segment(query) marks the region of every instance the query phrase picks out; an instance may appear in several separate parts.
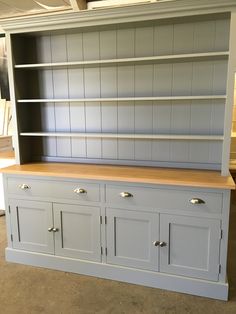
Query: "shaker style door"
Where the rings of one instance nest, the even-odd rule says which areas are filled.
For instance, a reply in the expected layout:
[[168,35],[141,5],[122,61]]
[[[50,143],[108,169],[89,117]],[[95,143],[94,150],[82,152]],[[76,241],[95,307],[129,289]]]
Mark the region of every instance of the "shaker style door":
[[54,253],[54,243],[53,236],[52,232],[47,231],[53,226],[52,207],[52,203],[23,200],[13,200],[10,202],[11,214],[12,233],[13,241],[13,247],[17,249],[27,250],[32,251],[44,253]]
[[159,214],[146,212],[107,208],[106,217],[107,215],[107,263],[126,266],[136,268],[158,271],[158,253],[159,249],[158,245],[159,235]]
[[167,273],[216,281],[218,280],[219,270],[219,263],[220,231],[220,221],[216,219],[200,218],[183,216],[179,216],[164,214],[160,214],[160,239],[165,244],[160,249],[160,271]]
[[56,232],[54,232],[55,238],[55,255],[65,256],[80,259],[84,259],[94,261],[101,261],[101,246],[100,223],[100,208],[96,207],[62,204],[57,203],[53,204],[54,220],[54,227]]

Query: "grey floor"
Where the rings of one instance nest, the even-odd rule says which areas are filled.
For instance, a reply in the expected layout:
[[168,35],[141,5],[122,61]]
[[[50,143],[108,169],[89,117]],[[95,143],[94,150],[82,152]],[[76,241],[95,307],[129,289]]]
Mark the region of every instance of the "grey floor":
[[5,226],[5,217],[0,217],[0,314],[32,314],[36,313],[65,314],[119,313],[120,314],[124,313],[137,314],[142,313],[149,314],[156,313],[160,314],[165,313],[178,313],[182,314],[189,313],[213,314],[222,313],[236,314],[236,198],[234,195],[232,200],[230,233],[229,262],[228,272],[230,285],[230,300],[227,302],[219,301],[156,289],[139,286],[68,273],[4,262],[4,249],[6,245]]

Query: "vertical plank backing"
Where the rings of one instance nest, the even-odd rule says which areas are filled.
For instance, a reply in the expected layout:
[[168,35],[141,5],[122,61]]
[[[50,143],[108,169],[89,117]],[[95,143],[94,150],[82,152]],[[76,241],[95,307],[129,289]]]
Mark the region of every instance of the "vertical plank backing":
[[[117,93],[118,97],[125,97],[134,96],[134,89],[135,79],[134,66],[128,66],[124,67],[118,67],[117,80]],[[117,30],[117,58],[134,57],[135,55],[135,30],[131,28],[132,29],[121,29]],[[134,132],[134,102],[123,102],[119,104],[118,111],[118,132],[123,133],[127,132],[132,133]],[[134,140],[128,139],[118,139],[118,158],[126,160],[127,159],[134,159]]]
[[[107,31],[100,31],[100,59],[112,59],[117,57],[117,30],[109,30]],[[118,106],[117,102],[101,103],[101,122],[102,132],[110,132],[117,133],[117,117],[118,119],[117,110]],[[108,67],[102,68],[101,66],[101,97],[117,97],[117,67]],[[118,157],[118,139],[102,139],[102,158],[117,159]]]
[[193,134],[206,135],[210,135],[211,133],[211,125],[210,120],[211,122],[212,108],[212,103],[207,100],[193,100],[191,103],[191,109],[190,126],[191,128],[190,133]]
[[212,94],[213,76],[213,66],[212,62],[194,62],[193,65],[193,73],[192,90],[192,94],[195,95],[208,95]]
[[[102,102],[101,105],[101,122],[102,132],[112,132],[117,133],[117,102],[108,102],[110,103]],[[117,96],[117,67],[107,67],[105,68],[101,68],[101,97],[112,97]],[[117,159],[117,149],[118,143],[117,139],[102,139],[102,158],[108,158]]]
[[134,57],[135,55],[135,30],[131,28],[132,29],[121,29],[117,30],[117,58],[123,58]]
[[169,25],[164,25],[154,26],[154,55],[169,55],[173,53],[173,44],[174,28],[173,24],[167,24]]
[[194,24],[192,23],[183,23],[179,24],[174,24],[174,28],[173,33],[174,31],[173,42],[173,53],[176,54],[187,53],[191,53],[193,52],[194,32]]
[[228,51],[229,49],[230,30],[230,19],[223,19],[221,20],[216,20],[215,23],[215,41],[214,45],[215,47],[215,51]]
[[217,61],[213,62],[213,80],[212,93],[217,95],[218,94],[225,95],[226,93],[227,77],[227,73],[228,69],[227,68],[228,64],[227,61]]
[[[86,102],[86,132],[90,133],[91,132],[95,132],[100,133],[101,131],[101,113],[100,102]],[[87,138],[87,157],[90,158],[101,158],[101,141],[100,139],[96,140],[98,139],[89,138],[88,140]]]
[[[118,111],[118,133],[134,133],[134,102],[122,102],[119,104]],[[121,159],[125,160],[134,159],[134,140],[126,139],[119,139],[118,142],[118,158]]]
[[[149,96],[149,97],[153,95],[153,65],[135,65],[135,97],[144,96]],[[152,133],[152,102],[146,101],[142,102],[135,102],[135,133]],[[152,141],[148,140],[135,140],[135,160],[151,160]],[[143,36],[147,36],[145,32],[143,32]],[[136,52],[139,47],[136,46]],[[153,47],[149,48],[153,51]],[[150,53],[149,49],[146,51]],[[146,43],[148,46],[148,41]]]
[[213,51],[214,51],[215,47],[215,21],[202,21],[200,22],[195,22],[194,27],[194,47],[193,51],[196,53],[200,52]]
[[212,101],[212,105],[211,124],[211,133],[216,135],[219,134],[223,134],[224,130],[224,122],[225,108],[225,104],[220,100],[214,100],[216,101]]
[[[84,98],[84,93],[85,89],[84,84],[84,70],[81,68],[69,68],[68,70],[69,92],[69,98]],[[84,61],[83,50],[83,33],[76,33],[74,34],[67,34],[66,37],[67,49],[68,57],[68,61]],[[70,114],[71,132],[85,132],[85,103],[78,103],[70,102]],[[86,138],[71,138],[71,151],[72,157],[86,158]]]
[[[68,98],[69,94],[68,93],[68,73],[67,69],[53,69],[53,82],[54,98]],[[63,103],[59,103],[55,104],[55,124],[57,132],[64,131],[70,131],[70,112],[69,103],[65,102]],[[67,61],[66,36],[64,35],[56,35],[51,37],[52,62],[60,62]],[[71,142],[70,138],[61,138],[57,137],[57,156],[64,157],[71,157]]]
[[[101,97],[101,73],[100,68],[85,68],[84,71],[85,97],[86,98],[90,98],[94,97],[97,98]],[[83,32],[83,50],[84,60],[96,60],[100,59],[100,36],[99,32]],[[86,132],[91,132],[96,129],[98,133],[101,132],[101,106],[100,102],[94,103],[85,102],[86,128]],[[101,139],[86,138],[87,152],[87,158],[101,158],[102,154],[102,148]],[[92,124],[94,120],[95,125]]]
[[187,95],[185,96],[191,95],[192,81],[192,66],[191,62],[189,63],[179,63],[173,64],[173,72],[172,91],[172,95],[174,96],[178,96]]
[[[153,103],[153,115],[152,119],[153,131],[154,134],[166,134],[170,133],[171,127],[171,111],[172,107],[171,102],[160,101],[156,101],[154,102]],[[160,140],[162,141],[154,140],[156,141],[152,141],[152,160],[167,161],[171,160],[170,159],[170,141],[168,140]]]
[[[179,63],[173,64],[173,72],[172,91],[172,95],[176,96],[181,95],[191,95],[192,85],[192,66],[191,62],[189,63]],[[181,102],[175,101],[174,104],[172,102],[171,127],[171,134],[184,134],[189,133],[190,129],[190,107],[189,102]],[[183,162],[189,161],[189,141],[170,141],[170,157],[172,161]],[[174,27],[174,33],[177,39],[182,33],[189,37],[192,32],[192,27],[186,34],[182,27],[178,26],[178,28]],[[174,49],[179,49],[177,42],[174,46]],[[191,40],[192,37],[188,39]]]
[[[102,132],[105,133],[117,133],[118,131],[118,119],[117,102],[104,102],[106,103],[101,103],[102,109],[102,114],[101,118],[102,124]],[[118,159],[118,140],[116,139],[102,139],[102,158],[114,159]]]
[[[171,132],[169,133],[176,134],[189,134],[190,132],[190,106],[189,102],[186,102],[176,101],[175,104],[172,104],[171,126]],[[189,141],[171,141],[171,157],[172,161],[185,162],[191,161],[189,159]]]
[[154,64],[153,84],[153,96],[171,96],[172,94],[172,90],[173,70],[173,65],[171,64],[156,64],[155,66]]
[[144,28],[139,27],[135,29],[135,57],[139,57],[152,56],[154,52],[154,31],[153,27],[142,27]]
[[[39,84],[39,98],[45,98],[51,99],[54,97],[53,76],[52,70],[48,69],[44,69],[38,73],[39,77],[38,76]],[[41,111],[42,131],[56,132],[55,121],[55,103],[42,103],[40,107],[41,107]],[[37,45],[38,57],[37,55],[38,62],[46,63],[47,62],[52,62],[51,45],[51,35],[41,36],[37,38]],[[48,156],[52,157],[57,155],[57,145],[55,137],[46,137],[42,139],[43,152],[42,153],[43,156]]]

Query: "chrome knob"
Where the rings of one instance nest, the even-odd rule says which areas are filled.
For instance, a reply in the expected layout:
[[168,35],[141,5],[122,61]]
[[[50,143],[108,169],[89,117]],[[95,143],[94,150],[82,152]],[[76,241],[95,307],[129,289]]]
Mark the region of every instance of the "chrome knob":
[[190,203],[196,205],[201,204],[205,204],[205,201],[199,198],[192,198],[190,201]]
[[53,227],[49,227],[51,228],[48,228],[48,232],[52,232],[53,231]]
[[18,186],[20,187],[19,188],[23,190],[24,190],[31,189],[29,188],[31,187],[26,184],[22,184]]
[[122,198],[134,197],[133,196],[131,193],[127,192],[121,192],[120,195]]
[[155,241],[154,240],[153,245],[157,247],[158,246],[163,247],[167,246],[167,243],[165,242],[159,241]]
[[84,189],[82,188],[81,188],[76,188],[74,191],[74,193],[79,194],[84,194],[88,192]]
[[167,244],[166,242],[160,242],[159,245],[160,247],[164,247],[168,245]]
[[57,228],[53,228],[52,231],[54,232],[58,232],[60,230]]

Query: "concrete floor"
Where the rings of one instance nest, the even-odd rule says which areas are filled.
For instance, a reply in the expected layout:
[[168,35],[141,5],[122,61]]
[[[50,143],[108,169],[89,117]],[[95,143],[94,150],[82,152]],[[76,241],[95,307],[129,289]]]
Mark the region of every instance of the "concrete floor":
[[107,280],[74,274],[4,262],[4,249],[6,245],[5,228],[5,218],[0,216],[0,314],[34,314],[38,313],[53,314],[91,314],[96,313],[100,314],[104,313],[109,314],[151,314],[155,313],[162,314],[178,314],[193,313],[210,314],[225,313],[236,314],[236,197],[233,196],[232,203],[231,216],[229,258],[229,264],[228,271],[230,286],[230,300],[226,302],[166,291]]

